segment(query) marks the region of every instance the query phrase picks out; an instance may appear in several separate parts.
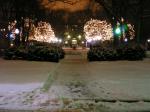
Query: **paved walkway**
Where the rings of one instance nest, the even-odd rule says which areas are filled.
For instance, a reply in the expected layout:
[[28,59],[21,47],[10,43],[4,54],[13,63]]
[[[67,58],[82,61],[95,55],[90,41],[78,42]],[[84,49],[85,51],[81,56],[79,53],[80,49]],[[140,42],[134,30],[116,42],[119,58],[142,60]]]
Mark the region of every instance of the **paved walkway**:
[[71,50],[67,50],[67,54],[65,58],[59,64],[55,63],[37,62],[15,61],[9,61],[1,60],[0,69],[0,93],[3,86],[2,84],[6,84],[10,83],[22,85],[22,84],[37,83],[44,83],[49,73],[57,67],[53,75],[55,76],[54,80],[50,88],[49,92],[51,97],[60,98],[64,98],[75,99],[79,101],[83,100],[98,101],[99,104],[109,108],[115,111],[127,111],[127,110],[132,112],[137,111],[150,111],[150,85],[149,87],[150,79],[150,59],[146,59],[143,61],[118,61],[106,62],[108,61],[102,62],[87,62],[86,56],[87,50],[82,51],[82,50],[73,51]]
[[66,84],[69,82],[74,81],[82,82],[86,84],[96,97],[100,97],[105,96],[112,98],[113,97],[119,99],[136,99],[134,98],[143,99],[150,99],[150,88],[149,84],[150,80],[150,68],[149,70],[150,64],[150,59],[146,59],[143,61],[128,61],[102,62],[88,62],[86,59],[86,52],[74,51],[73,52],[79,53],[79,55],[67,55],[65,59],[61,61],[61,64],[57,71],[57,78],[55,82],[55,83],[59,85]]

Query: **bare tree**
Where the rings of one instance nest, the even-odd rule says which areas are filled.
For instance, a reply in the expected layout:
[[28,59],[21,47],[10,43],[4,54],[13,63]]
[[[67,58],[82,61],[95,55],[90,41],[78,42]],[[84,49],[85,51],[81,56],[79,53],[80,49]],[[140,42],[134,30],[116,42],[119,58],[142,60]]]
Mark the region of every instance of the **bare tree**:
[[56,2],[57,1],[65,3],[72,5],[76,4],[77,3],[81,1],[79,0],[72,0],[74,1],[70,0],[47,0],[50,2]]

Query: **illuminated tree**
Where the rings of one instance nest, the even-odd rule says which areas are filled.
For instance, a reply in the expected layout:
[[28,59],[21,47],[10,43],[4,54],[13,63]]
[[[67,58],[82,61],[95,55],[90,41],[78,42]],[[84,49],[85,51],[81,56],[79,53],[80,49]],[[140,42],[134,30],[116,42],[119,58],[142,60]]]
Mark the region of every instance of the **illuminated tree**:
[[30,36],[30,40],[34,40],[42,42],[48,42],[49,43],[57,41],[55,37],[54,31],[52,29],[50,24],[45,22],[39,21],[41,22],[39,22],[37,27],[33,28],[34,29],[33,33],[34,31],[33,35]]
[[129,35],[130,39],[134,39],[135,35],[135,29],[133,25],[129,24],[127,24],[128,28]]
[[114,34],[118,37],[122,37],[123,39],[127,38],[131,40],[134,39],[135,35],[135,30],[134,25],[130,24],[131,23],[125,24],[125,23],[122,25],[118,24],[116,28],[115,27],[115,31]]
[[85,24],[84,29],[85,37],[87,41],[90,40],[102,40],[100,41],[110,40],[113,36],[113,32],[111,24],[106,21],[96,20],[91,20],[89,21]]

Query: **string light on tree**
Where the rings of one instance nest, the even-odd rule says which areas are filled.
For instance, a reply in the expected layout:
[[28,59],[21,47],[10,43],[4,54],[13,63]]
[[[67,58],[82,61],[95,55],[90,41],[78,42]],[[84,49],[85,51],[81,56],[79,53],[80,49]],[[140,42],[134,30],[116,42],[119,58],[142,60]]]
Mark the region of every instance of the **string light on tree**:
[[90,42],[94,40],[94,41],[97,40],[105,41],[106,40],[110,40],[113,36],[113,32],[111,24],[106,21],[96,20],[95,21],[94,19],[89,21],[85,24],[84,29],[85,37],[88,43],[89,42]]
[[54,43],[57,42],[57,38],[56,38],[53,30],[52,29],[50,24],[49,23],[40,21],[37,26],[38,27],[34,28],[34,31],[33,36],[30,37],[30,40],[34,40],[42,42]]
[[78,39],[80,40],[82,38],[81,35],[78,35]]
[[130,39],[134,39],[135,35],[134,25],[128,24],[127,25],[129,34],[130,38]]
[[116,36],[121,37],[121,34],[124,40],[126,37],[127,36],[130,40],[133,39],[134,39],[135,35],[134,25],[128,24],[130,23],[121,25],[118,23],[117,22],[117,26],[114,31],[116,32],[114,32]]

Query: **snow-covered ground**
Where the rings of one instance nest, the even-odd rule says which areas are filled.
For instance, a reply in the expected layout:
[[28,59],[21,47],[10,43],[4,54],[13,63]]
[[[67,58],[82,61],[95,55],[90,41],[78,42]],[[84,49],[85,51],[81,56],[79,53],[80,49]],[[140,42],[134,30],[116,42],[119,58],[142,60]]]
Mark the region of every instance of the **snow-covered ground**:
[[[127,110],[132,112],[137,111],[150,111],[150,68],[150,59],[146,59],[142,61],[133,61],[97,62],[88,62],[86,59],[86,50],[81,50],[77,51],[73,51],[71,54],[69,50],[67,56],[59,63],[42,62],[14,61],[8,61],[0,59],[0,109],[35,110],[43,109],[47,110],[65,108],[69,109],[76,108],[74,109],[85,108],[90,108],[90,104],[95,106],[93,108],[107,112],[108,111],[117,111],[122,112]],[[47,79],[47,77],[51,77],[52,74],[54,76],[53,83],[52,82],[50,88],[47,92],[43,91],[43,85]]]

